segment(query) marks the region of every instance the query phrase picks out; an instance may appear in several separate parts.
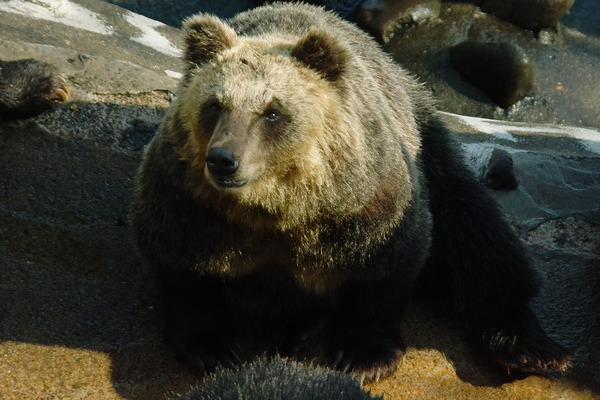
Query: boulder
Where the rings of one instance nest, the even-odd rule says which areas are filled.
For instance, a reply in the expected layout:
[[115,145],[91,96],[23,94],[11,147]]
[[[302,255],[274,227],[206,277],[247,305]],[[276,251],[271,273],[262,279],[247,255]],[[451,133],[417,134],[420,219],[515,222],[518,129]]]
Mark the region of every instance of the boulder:
[[419,24],[438,15],[441,8],[441,0],[407,0],[403,1],[385,0],[367,0],[362,2],[355,12],[354,18],[361,27],[369,32],[378,40],[383,43],[387,43],[403,26],[414,24]]
[[498,105],[503,108],[508,108],[529,94],[534,86],[534,68],[531,60],[520,46],[506,42],[495,42],[483,43],[471,41],[467,41],[450,48],[450,60],[453,66],[460,72],[463,77],[481,89]]
[[484,0],[481,5],[482,10],[515,24],[523,28],[535,31],[555,26],[560,20],[571,8],[576,0]]
[[514,190],[519,186],[515,175],[513,159],[509,152],[503,149],[495,148],[492,152],[489,159],[482,179],[486,186],[494,190]]

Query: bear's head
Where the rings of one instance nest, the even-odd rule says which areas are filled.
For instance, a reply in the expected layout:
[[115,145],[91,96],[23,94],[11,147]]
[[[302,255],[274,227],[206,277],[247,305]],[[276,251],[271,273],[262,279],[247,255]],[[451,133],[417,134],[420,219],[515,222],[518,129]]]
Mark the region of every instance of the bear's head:
[[343,99],[345,72],[352,60],[345,44],[324,30],[312,29],[300,37],[272,34],[261,36],[240,36],[225,22],[213,16],[201,14],[185,21],[185,57],[186,71],[170,123],[173,140],[181,157],[189,162],[188,187],[198,199],[210,203],[233,219],[251,224],[269,223],[282,230],[321,217],[334,208],[338,214],[356,190],[350,183],[364,174],[363,146],[361,135],[354,134]]

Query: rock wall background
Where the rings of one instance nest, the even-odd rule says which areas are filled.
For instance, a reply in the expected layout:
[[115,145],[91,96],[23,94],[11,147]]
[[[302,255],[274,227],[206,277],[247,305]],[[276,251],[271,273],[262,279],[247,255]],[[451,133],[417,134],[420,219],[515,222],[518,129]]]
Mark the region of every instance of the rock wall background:
[[[0,123],[0,399],[76,398],[161,399],[169,392],[182,392],[201,379],[180,365],[162,342],[156,295],[150,274],[135,259],[125,218],[134,176],[144,144],[151,138],[176,90],[180,68],[178,60],[180,41],[178,29],[100,0],[10,1],[0,2],[0,60],[34,58],[52,63],[65,77],[71,89],[71,99],[51,112],[21,123]],[[525,243],[546,284],[536,307],[546,331],[573,350],[575,368],[564,376],[536,377],[510,376],[485,364],[465,346],[453,322],[415,303],[408,312],[405,339],[410,348],[397,374],[369,388],[389,399],[440,398],[528,398],[575,399],[600,398],[600,124],[598,4],[593,0],[577,0],[560,24],[534,33],[480,11],[481,2],[439,2],[439,11],[421,21],[394,24],[392,37],[379,39],[394,58],[428,82],[443,110],[495,120],[444,114],[474,169],[485,179],[491,169],[515,177],[517,189],[494,191]],[[449,62],[451,47],[473,37],[501,37],[521,47],[535,66],[532,93],[505,110],[492,103],[480,89],[465,81]],[[174,18],[175,2],[142,2]],[[188,3],[190,12],[226,3],[198,1]],[[242,1],[227,3],[227,7],[249,7]],[[366,1],[362,5],[379,6],[387,2]],[[491,156],[496,149],[503,152],[500,158]],[[134,0],[122,0],[128,7]]]

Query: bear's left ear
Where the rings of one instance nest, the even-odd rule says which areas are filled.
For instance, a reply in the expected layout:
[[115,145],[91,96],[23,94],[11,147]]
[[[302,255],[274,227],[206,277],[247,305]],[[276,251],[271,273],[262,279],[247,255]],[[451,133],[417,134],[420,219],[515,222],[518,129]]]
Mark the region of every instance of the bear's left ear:
[[188,65],[188,69],[209,61],[222,51],[231,47],[236,43],[238,38],[236,32],[228,25],[218,18],[214,16],[206,14],[199,14],[186,20],[183,27],[184,31],[185,47],[184,60]]
[[349,58],[347,50],[341,46],[336,39],[324,31],[317,29],[312,29],[301,38],[292,51],[291,55],[298,60],[319,73],[326,79],[333,82],[339,79],[344,72]]

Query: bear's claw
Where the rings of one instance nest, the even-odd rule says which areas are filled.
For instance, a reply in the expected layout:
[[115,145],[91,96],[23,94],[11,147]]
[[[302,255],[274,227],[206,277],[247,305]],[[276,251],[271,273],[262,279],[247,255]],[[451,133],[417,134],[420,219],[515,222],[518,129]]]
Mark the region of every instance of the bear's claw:
[[516,337],[509,340],[505,341],[506,345],[500,346],[494,346],[494,348],[489,350],[491,359],[496,363],[507,368],[508,371],[515,370],[527,373],[538,374],[546,374],[552,372],[566,372],[572,365],[571,357],[567,350],[549,338],[546,337],[534,342],[525,337]]
[[515,310],[492,320],[488,320],[487,327],[480,324],[476,329],[468,329],[472,335],[476,335],[475,340],[475,345],[487,353],[490,359],[510,371],[515,370],[530,374],[546,374],[552,372],[564,372],[572,366],[571,356],[567,350],[546,335],[540,325],[535,315],[527,306],[520,310]]
[[53,108],[57,103],[67,101],[69,97],[69,89],[67,85],[66,80],[60,75],[55,77],[55,79],[53,83],[50,87],[48,92],[44,93],[40,96],[42,100],[49,108]]

